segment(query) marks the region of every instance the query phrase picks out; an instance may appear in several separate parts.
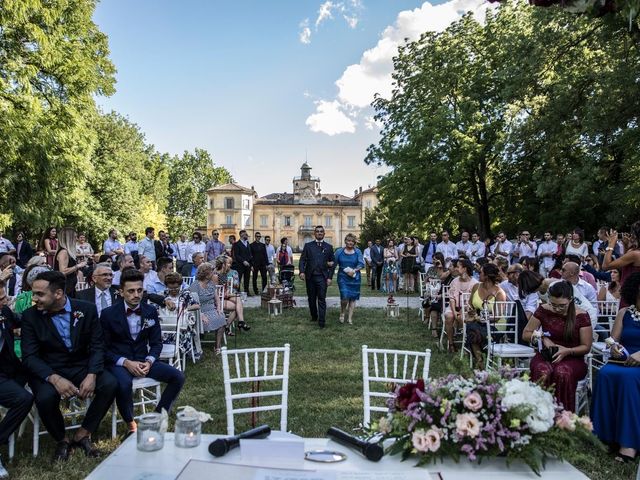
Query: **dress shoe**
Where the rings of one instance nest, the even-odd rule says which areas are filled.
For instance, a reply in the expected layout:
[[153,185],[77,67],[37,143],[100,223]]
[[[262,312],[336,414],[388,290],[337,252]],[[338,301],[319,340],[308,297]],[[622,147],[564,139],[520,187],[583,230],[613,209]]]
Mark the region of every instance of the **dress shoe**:
[[68,441],[64,440],[57,443],[54,453],[54,461],[67,461],[69,457],[70,445]]
[[315,318],[311,317],[311,322],[316,322],[318,321],[317,318]]
[[245,331],[249,331],[251,328],[250,326],[246,324],[247,323],[243,321],[238,323],[238,328],[239,328]]
[[325,327],[325,325],[326,324],[323,323],[319,324],[319,328],[322,329],[326,328]]
[[100,451],[93,445],[89,436],[86,436],[81,439],[77,441],[74,440],[71,445],[72,449],[79,449],[83,450],[86,456],[91,458],[95,458],[101,455]]

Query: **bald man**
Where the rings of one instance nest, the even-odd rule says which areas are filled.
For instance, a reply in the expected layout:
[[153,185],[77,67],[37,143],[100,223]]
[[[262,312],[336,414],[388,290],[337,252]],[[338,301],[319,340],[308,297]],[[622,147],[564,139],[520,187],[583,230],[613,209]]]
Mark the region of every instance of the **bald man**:
[[563,266],[561,271],[562,279],[567,281],[573,285],[574,294],[574,298],[577,306],[585,311],[589,314],[594,332],[596,327],[598,314],[597,305],[597,291],[588,283],[579,277],[580,271],[580,267],[577,263],[571,262],[566,262]]

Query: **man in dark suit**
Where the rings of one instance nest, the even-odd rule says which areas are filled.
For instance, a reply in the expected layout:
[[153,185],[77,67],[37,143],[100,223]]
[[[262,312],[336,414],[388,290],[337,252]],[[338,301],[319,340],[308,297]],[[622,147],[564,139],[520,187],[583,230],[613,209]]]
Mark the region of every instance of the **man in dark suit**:
[[98,317],[104,308],[105,309],[114,304],[118,301],[118,290],[112,286],[112,282],[114,274],[109,264],[105,263],[96,264],[92,274],[92,278],[94,282],[94,286],[76,293],[76,298],[96,305]]
[[384,249],[381,244],[381,239],[376,239],[370,250],[371,262],[373,271],[372,273],[371,284],[372,290],[380,290],[381,286],[381,274],[383,269],[384,261]]
[[159,231],[159,239],[154,241],[154,246],[156,257],[156,261],[163,257],[168,257],[173,258],[174,251],[169,241],[167,234],[163,231]]
[[245,229],[239,232],[240,238],[233,246],[233,261],[232,268],[238,272],[240,286],[244,285],[244,290],[248,296],[251,296],[249,292],[249,284],[252,261],[251,251],[248,240],[248,235]]
[[[86,302],[70,299],[65,294],[65,277],[61,272],[47,271],[37,275],[32,285],[32,293],[35,306],[24,311],[21,323],[23,364],[31,376],[29,381],[42,422],[57,444],[53,460],[67,460],[71,448],[80,448],[89,456],[98,456],[100,452],[92,445],[90,436],[96,429],[112,403],[116,393],[117,381],[110,373],[104,370],[104,346],[102,329],[94,306]],[[81,425],[70,442],[66,438],[64,421],[59,405],[61,397],[65,399],[75,397],[82,399],[94,396]]]
[[[261,236],[260,232],[255,232],[255,241],[250,244],[250,249],[252,258],[253,276],[253,290],[255,295],[259,295],[265,289],[267,280],[267,268],[268,260],[267,256],[266,245],[259,240],[261,240]],[[261,276],[262,288],[259,293],[257,286],[257,276],[259,272]]]
[[30,244],[26,239],[23,232],[18,232],[16,239],[16,260],[18,265],[22,268],[26,268],[28,262],[33,256],[33,250]]
[[[0,444],[6,444],[11,434],[18,429],[23,420],[27,417],[33,403],[33,397],[24,387],[27,379],[26,374],[14,351],[14,340],[13,329],[17,327],[13,314],[7,305],[8,301],[5,286],[0,281],[0,405],[8,410],[0,422]],[[0,462],[0,479],[9,475]]]
[[142,302],[144,274],[134,270],[128,270],[122,273],[120,284],[120,294],[124,300],[102,311],[100,319],[104,333],[106,353],[106,362],[108,370],[116,377],[118,384],[116,399],[118,409],[130,432],[135,432],[137,427],[134,420],[132,382],[135,377],[148,377],[167,384],[155,411],[159,412],[163,409],[170,410],[184,383],[185,377],[179,370],[158,360],[162,350],[162,334],[158,314],[156,309]]
[[300,278],[306,282],[306,286],[310,312],[312,321],[318,321],[319,327],[323,329],[325,325],[326,307],[326,295],[327,287],[331,285],[333,275],[335,268],[333,247],[329,244],[323,241],[325,234],[323,226],[316,226],[314,230],[315,241],[312,241],[305,244],[301,255],[299,264]]

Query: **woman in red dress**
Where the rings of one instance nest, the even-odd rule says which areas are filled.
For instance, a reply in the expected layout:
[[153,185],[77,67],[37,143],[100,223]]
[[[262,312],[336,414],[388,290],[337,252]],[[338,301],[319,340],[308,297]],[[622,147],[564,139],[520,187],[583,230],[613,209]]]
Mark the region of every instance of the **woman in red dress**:
[[[612,260],[613,251],[618,241],[618,235],[616,230],[610,230],[608,237],[608,245],[606,249],[602,265],[602,270],[607,270],[620,269],[621,273],[620,278],[620,284],[623,288],[626,279],[636,272],[640,272],[640,221],[636,221],[631,227],[631,233],[628,244],[626,246],[627,250],[619,259]],[[623,297],[620,303],[620,308],[628,307]]]
[[577,383],[587,375],[587,366],[584,361],[584,357],[591,349],[593,334],[590,319],[587,313],[576,308],[573,298],[573,287],[568,281],[559,281],[549,286],[549,303],[539,306],[523,331],[523,339],[534,344],[534,348],[538,346],[538,336],[533,333],[541,327],[543,345],[552,355],[551,361],[545,358],[541,352],[537,352],[530,364],[532,381],[539,381],[546,386],[555,385],[555,398],[568,410],[573,411],[575,407],[575,395]]

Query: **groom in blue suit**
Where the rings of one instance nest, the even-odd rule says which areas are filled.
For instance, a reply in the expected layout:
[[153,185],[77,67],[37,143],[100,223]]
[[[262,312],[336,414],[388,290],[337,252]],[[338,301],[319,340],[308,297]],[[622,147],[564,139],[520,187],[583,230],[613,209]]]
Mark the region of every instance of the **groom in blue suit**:
[[128,270],[122,273],[120,281],[120,293],[125,302],[119,302],[103,310],[100,317],[105,339],[105,358],[107,367],[119,382],[116,397],[116,404],[123,419],[127,424],[130,434],[138,429],[134,419],[132,385],[133,378],[148,377],[167,384],[156,409],[159,413],[163,408],[169,412],[186,379],[181,371],[159,360],[162,349],[162,334],[157,311],[156,309],[142,302],[144,274],[135,270]]

